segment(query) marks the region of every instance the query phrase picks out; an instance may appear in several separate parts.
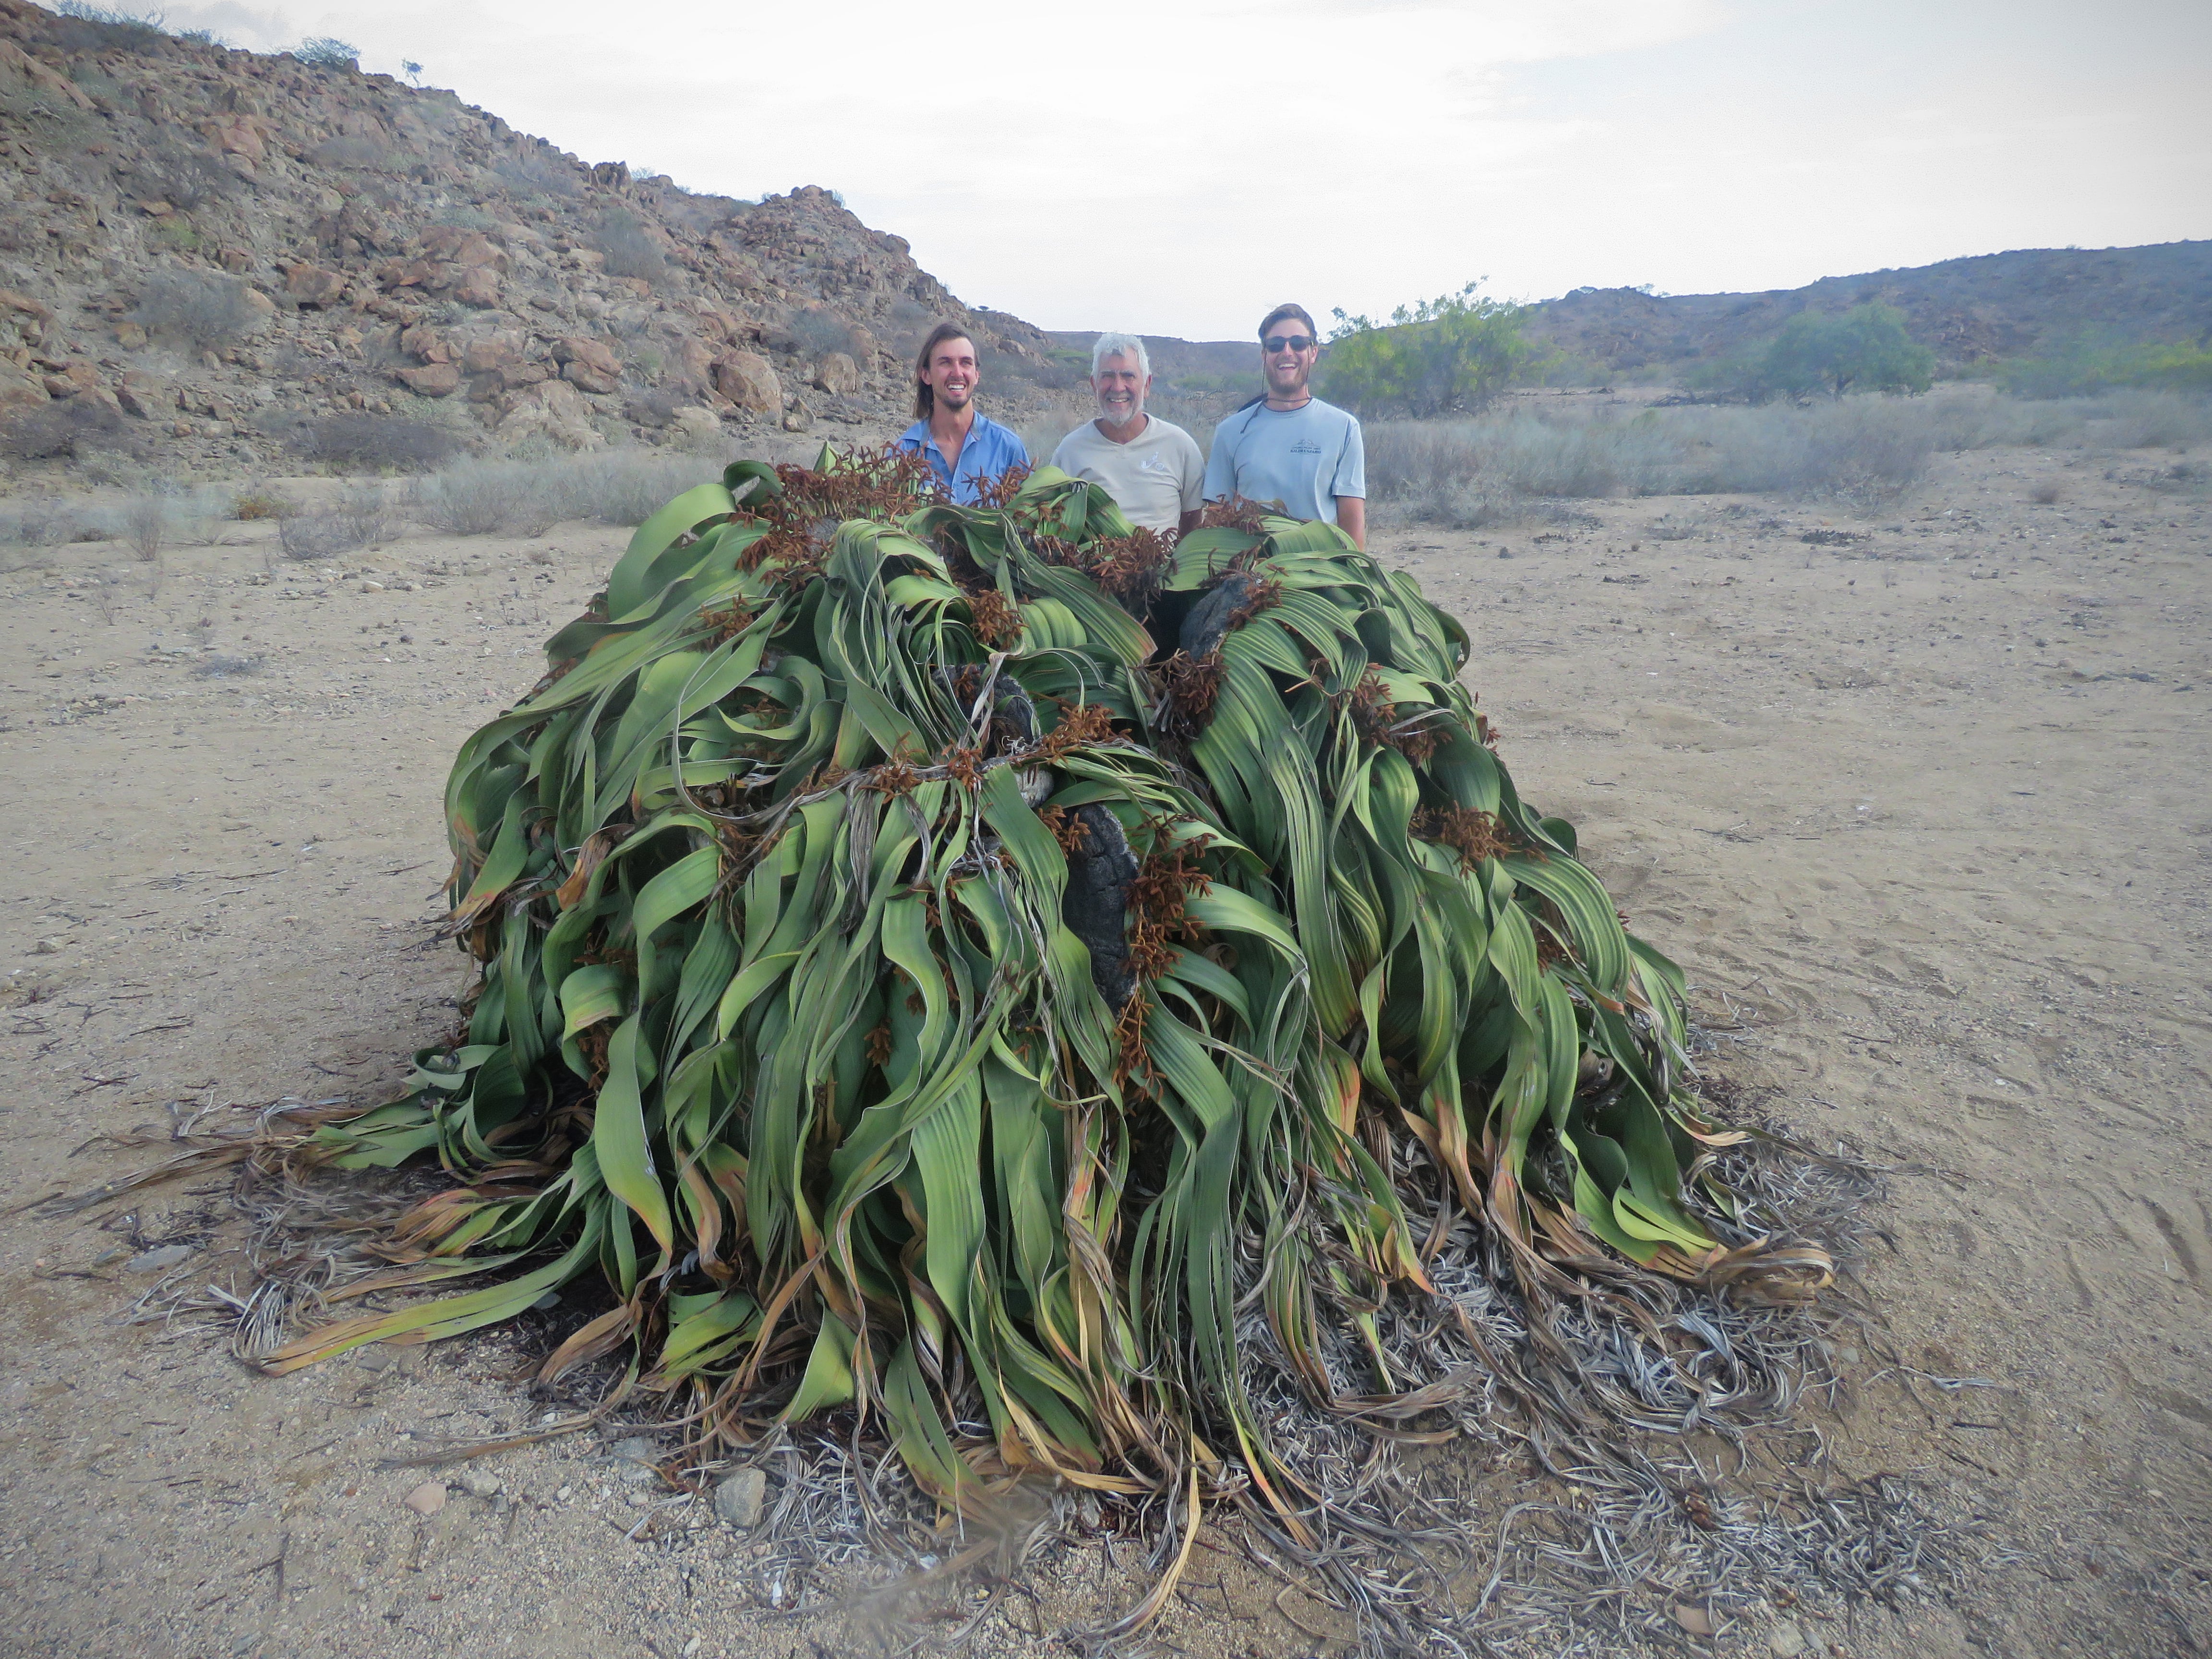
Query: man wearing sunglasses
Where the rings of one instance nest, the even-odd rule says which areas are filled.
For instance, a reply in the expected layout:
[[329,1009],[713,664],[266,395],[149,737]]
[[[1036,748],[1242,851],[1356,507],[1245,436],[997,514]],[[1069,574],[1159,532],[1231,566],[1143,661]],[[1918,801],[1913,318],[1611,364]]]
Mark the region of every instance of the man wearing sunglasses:
[[1359,422],[1350,412],[1313,397],[1308,383],[1318,357],[1318,338],[1310,313],[1293,303],[1271,310],[1259,329],[1266,393],[1224,419],[1215,430],[1203,491],[1208,501],[1231,498],[1279,502],[1291,517],[1335,523],[1364,549],[1364,447]]

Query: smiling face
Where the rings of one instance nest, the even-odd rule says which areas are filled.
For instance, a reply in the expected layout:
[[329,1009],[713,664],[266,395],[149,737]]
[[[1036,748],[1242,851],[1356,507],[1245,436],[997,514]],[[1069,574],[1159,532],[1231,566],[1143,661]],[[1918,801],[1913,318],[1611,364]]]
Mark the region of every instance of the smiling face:
[[1304,394],[1318,355],[1318,345],[1304,325],[1294,316],[1270,324],[1261,341],[1262,366],[1268,395],[1274,399],[1294,398]]
[[920,374],[921,383],[930,387],[937,407],[957,411],[969,404],[979,380],[975,348],[967,337],[954,336],[936,343]]
[[1091,380],[1101,420],[1109,427],[1118,429],[1132,425],[1142,413],[1144,402],[1149,389],[1150,377],[1142,374],[1137,363],[1126,355],[1112,354],[1103,357]]

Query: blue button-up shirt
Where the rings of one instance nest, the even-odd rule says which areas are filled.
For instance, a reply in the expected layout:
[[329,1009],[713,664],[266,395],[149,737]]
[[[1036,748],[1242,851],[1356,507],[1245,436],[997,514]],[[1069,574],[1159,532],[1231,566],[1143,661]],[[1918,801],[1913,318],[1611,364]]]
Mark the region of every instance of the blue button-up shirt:
[[904,452],[920,452],[927,457],[937,483],[957,504],[975,504],[983,487],[1012,467],[1031,465],[1031,459],[1022,439],[1010,428],[977,413],[960,451],[957,472],[947,465],[943,453],[932,440],[927,420],[915,422],[898,440],[896,447]]

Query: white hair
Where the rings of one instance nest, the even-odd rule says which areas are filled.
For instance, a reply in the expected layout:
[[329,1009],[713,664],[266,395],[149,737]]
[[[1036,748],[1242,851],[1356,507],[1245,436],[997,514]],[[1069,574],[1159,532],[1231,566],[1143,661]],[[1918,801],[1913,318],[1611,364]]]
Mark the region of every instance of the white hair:
[[1149,356],[1141,338],[1133,334],[1110,332],[1100,335],[1094,344],[1091,358],[1091,373],[1095,378],[1106,357],[1118,356],[1133,359],[1141,377],[1150,378]]

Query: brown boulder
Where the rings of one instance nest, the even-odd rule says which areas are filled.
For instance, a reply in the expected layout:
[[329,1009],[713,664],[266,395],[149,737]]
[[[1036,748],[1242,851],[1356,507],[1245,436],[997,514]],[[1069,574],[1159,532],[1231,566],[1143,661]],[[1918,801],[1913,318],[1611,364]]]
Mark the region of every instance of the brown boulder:
[[48,307],[31,297],[15,290],[0,289],[0,313],[24,314],[33,317],[42,325],[52,323],[55,314]]
[[460,386],[459,368],[449,362],[434,362],[417,368],[402,368],[394,371],[395,378],[419,396],[435,398],[450,397]]
[[441,363],[451,362],[453,355],[452,344],[439,331],[427,325],[417,324],[403,330],[399,337],[400,349],[426,363]]
[[452,297],[461,303],[473,307],[486,308],[497,306],[500,295],[499,278],[493,270],[483,267],[470,267],[462,270],[459,281],[453,285]]
[[860,372],[853,358],[843,352],[833,352],[824,354],[817,366],[813,383],[817,389],[830,394],[845,394],[858,391],[861,383]]
[[116,395],[103,386],[96,386],[76,393],[65,400],[64,405],[77,421],[91,430],[111,431],[120,424],[123,410]]
[[347,283],[343,273],[302,263],[289,267],[286,275],[286,295],[301,306],[326,307],[342,301]]
[[252,115],[234,115],[224,120],[210,121],[201,125],[200,133],[219,154],[235,156],[256,165],[266,157],[261,123]]
[[605,375],[580,361],[573,361],[562,367],[562,376],[565,381],[586,392],[603,394],[618,390],[619,381],[617,377]]
[[672,368],[676,377],[690,387],[703,388],[711,379],[714,354],[698,339],[686,336],[675,343]]
[[433,226],[421,238],[422,247],[431,258],[465,268],[489,268],[501,272],[507,269],[507,257],[480,232],[453,226]]
[[719,445],[722,434],[719,418],[712,410],[695,404],[676,409],[664,428],[663,441],[679,447],[699,450],[708,449]]
[[387,289],[410,287],[434,287],[441,282],[445,269],[435,261],[425,258],[392,261],[380,270],[377,280]]
[[774,368],[765,358],[750,351],[729,351],[716,358],[713,366],[714,388],[741,410],[771,415],[781,411],[783,403],[781,387]]
[[45,388],[51,398],[58,399],[99,389],[101,384],[98,371],[89,363],[80,361],[68,363],[57,373],[48,374],[44,379]]
[[64,75],[36,58],[10,41],[0,40],[0,85],[12,82],[31,89],[64,97],[82,110],[90,112],[95,107],[92,100]]
[[47,404],[51,399],[41,380],[3,359],[0,359],[0,413]]
[[746,337],[743,324],[735,316],[726,312],[703,307],[695,313],[709,338],[733,346],[742,344]]
[[149,420],[174,415],[178,405],[176,390],[171,383],[156,376],[132,370],[123,374],[117,394],[121,408],[132,416]]
[[562,365],[562,379],[588,392],[606,393],[618,389],[623,366],[614,353],[605,344],[584,337],[565,337],[556,341],[552,350],[556,361]]
[[471,374],[495,372],[520,366],[524,359],[524,338],[514,333],[496,333],[473,337],[464,343],[460,363],[465,372]]
[[502,416],[496,431],[510,441],[538,434],[569,449],[595,449],[604,446],[605,437],[590,423],[590,410],[574,387],[560,380],[550,380],[520,391],[501,400]]

